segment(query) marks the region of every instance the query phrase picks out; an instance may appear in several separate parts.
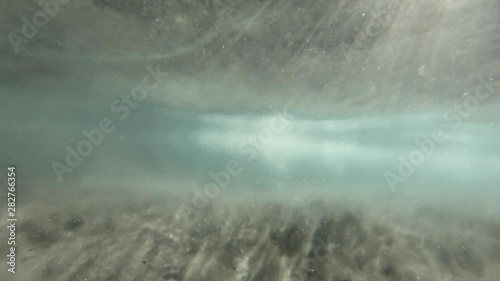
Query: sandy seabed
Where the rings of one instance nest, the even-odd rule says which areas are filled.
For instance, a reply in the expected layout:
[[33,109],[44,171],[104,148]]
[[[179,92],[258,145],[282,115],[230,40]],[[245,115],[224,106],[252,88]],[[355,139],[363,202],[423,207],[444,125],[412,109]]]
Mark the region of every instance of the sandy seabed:
[[[447,280],[500,280],[500,221],[467,218],[440,210],[423,208],[413,214],[397,215],[385,215],[362,208],[333,205],[326,200],[313,200],[300,205],[266,200],[247,202],[220,198],[202,211],[186,217],[179,208],[179,200],[167,193],[142,195],[129,193],[123,194],[114,191],[92,190],[49,191],[40,190],[23,196],[18,205],[17,254],[16,274],[9,274],[3,261],[0,280],[63,280],[67,281],[86,280],[118,281],[135,280],[241,280],[275,281],[316,280],[341,281],[374,280],[386,281]],[[7,243],[0,243],[0,249],[5,262],[7,249]],[[6,229],[6,213],[2,212],[0,229]]]

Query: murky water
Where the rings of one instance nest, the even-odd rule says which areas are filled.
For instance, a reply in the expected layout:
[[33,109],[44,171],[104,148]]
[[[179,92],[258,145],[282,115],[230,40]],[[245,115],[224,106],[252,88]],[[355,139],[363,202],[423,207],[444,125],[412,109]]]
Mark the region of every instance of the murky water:
[[[40,7],[34,0],[0,4],[2,27],[0,79],[1,184],[8,198],[8,165],[16,165],[18,223],[15,232],[15,263],[1,267],[0,280],[368,280],[493,280],[499,276],[500,130],[498,108],[500,43],[497,1],[411,2],[320,1],[314,4],[297,1],[206,1],[201,3],[166,1],[50,1]],[[0,242],[1,259],[9,262],[12,250]],[[8,224],[9,211],[1,215],[1,225]]]

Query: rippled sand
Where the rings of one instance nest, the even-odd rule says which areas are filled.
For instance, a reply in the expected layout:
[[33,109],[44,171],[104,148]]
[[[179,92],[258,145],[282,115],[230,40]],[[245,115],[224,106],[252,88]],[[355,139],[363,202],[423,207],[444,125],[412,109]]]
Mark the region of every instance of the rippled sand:
[[[120,196],[117,191],[70,190],[65,192],[41,190],[37,193],[25,195],[19,208],[18,249],[17,274],[11,275],[2,270],[0,280],[104,280],[108,281],[137,280],[327,280],[335,281],[378,280],[495,280],[500,273],[500,222],[465,219],[440,210],[422,209],[410,215],[384,215],[367,209],[349,208],[333,205],[324,200],[315,200],[298,206],[270,200],[246,203],[221,197],[204,210],[186,218],[178,207],[179,199],[166,193],[150,195],[127,193]],[[6,253],[6,244],[1,243],[1,252]],[[5,213],[0,220],[5,229]]]

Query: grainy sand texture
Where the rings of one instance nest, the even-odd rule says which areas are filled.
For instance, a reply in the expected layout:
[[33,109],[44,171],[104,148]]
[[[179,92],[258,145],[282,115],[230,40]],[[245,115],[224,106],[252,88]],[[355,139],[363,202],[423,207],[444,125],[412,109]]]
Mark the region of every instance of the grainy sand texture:
[[[137,192],[121,195],[117,192],[93,190],[52,191],[48,189],[35,196],[27,196],[19,208],[18,261],[16,275],[8,275],[2,270],[0,280],[89,280],[123,281],[130,280],[268,280],[272,281],[313,280],[344,281],[371,280],[390,281],[409,280],[497,280],[500,273],[500,222],[467,217],[436,209],[423,208],[411,214],[403,215],[370,212],[370,208],[353,208],[329,204],[328,200],[314,200],[297,205],[263,199],[257,203],[244,203],[222,198],[205,209],[185,217],[178,207],[179,202],[166,193],[152,195]],[[2,213],[1,228],[5,227],[5,213]],[[0,248],[3,254],[7,246],[3,242]]]

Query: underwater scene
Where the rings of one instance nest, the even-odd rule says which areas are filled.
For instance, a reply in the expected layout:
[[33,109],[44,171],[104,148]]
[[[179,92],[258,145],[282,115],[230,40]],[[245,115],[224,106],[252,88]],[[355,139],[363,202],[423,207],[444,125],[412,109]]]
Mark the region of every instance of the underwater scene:
[[0,281],[199,281],[218,280],[295,281],[305,280],[346,281],[500,281],[500,0],[372,0],[197,0],[4,0],[0,4],[0,182],[2,198],[0,205]]

